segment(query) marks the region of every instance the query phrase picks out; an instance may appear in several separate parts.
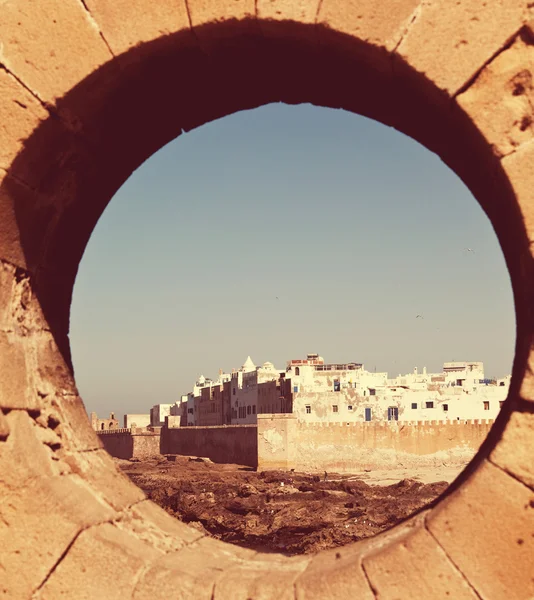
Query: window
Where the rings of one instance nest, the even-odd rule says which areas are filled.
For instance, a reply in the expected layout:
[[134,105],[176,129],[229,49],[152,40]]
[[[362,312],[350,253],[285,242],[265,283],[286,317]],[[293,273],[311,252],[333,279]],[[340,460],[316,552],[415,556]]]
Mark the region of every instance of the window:
[[428,409],[430,409],[434,408],[434,402],[432,401],[428,401],[425,403],[425,407]]
[[462,384],[463,380],[459,379],[456,380],[456,385],[458,386],[462,386],[463,384],[463,382]]
[[298,388],[299,390],[298,386],[294,386],[293,389],[293,393],[298,393]]
[[295,375],[298,376],[300,375],[300,369],[301,368],[297,367],[295,369]]
[[256,407],[257,406],[253,405],[252,410],[252,414],[256,415],[254,414],[256,414]]
[[394,420],[398,420],[398,407],[389,407],[388,410],[388,419],[389,421]]
[[353,406],[352,405],[348,405],[348,410],[351,411],[353,410]]
[[251,413],[251,406],[247,406],[247,415],[250,415]]
[[103,422],[101,425],[101,430],[104,430],[105,425]]
[[334,413],[337,413],[338,411],[338,405],[332,405],[332,409]]
[[449,406],[448,408],[448,404],[444,404],[442,405],[443,409],[444,412],[448,412]]
[[305,406],[306,414],[311,414],[311,405],[307,405]]
[[411,409],[417,409],[418,406],[417,403],[411,403]]
[[499,385],[500,386],[504,387],[505,386],[505,382],[500,382]]
[[368,422],[372,420],[372,413],[371,408],[365,408],[365,421]]
[[484,410],[486,411],[490,409],[490,405],[489,401],[484,401],[483,404]]
[[370,388],[369,391],[370,395],[372,396],[376,395],[376,389]]
[[339,392],[341,388],[339,380],[334,380],[334,392]]

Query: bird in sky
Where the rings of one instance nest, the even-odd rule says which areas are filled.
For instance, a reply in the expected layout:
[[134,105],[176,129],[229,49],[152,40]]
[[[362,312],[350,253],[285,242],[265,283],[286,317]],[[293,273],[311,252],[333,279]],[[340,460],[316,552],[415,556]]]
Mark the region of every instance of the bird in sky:
[[278,296],[277,298],[276,296],[276,300],[279,300]]
[[463,249],[465,250],[465,251],[474,253],[476,252],[472,249],[467,247]]
[[418,315],[417,314],[416,319],[419,318],[423,319],[424,317],[422,315]]

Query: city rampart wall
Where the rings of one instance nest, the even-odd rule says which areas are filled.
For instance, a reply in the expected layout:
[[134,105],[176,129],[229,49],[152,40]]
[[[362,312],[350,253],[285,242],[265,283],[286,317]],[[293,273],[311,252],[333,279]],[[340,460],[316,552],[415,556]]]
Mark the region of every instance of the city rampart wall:
[[307,423],[298,420],[290,415],[258,415],[258,469],[294,469],[298,471],[321,471],[352,472],[365,469],[393,469],[397,468],[464,464],[472,458],[488,434],[494,420],[407,422]]
[[161,428],[161,454],[177,454],[189,456],[199,456],[206,457],[217,463],[232,463],[256,467],[258,462],[258,438],[256,425],[228,425],[224,426],[189,427],[173,428]]
[[156,432],[125,429],[121,429],[117,431],[99,432],[98,435],[104,447],[111,456],[123,459],[129,459],[134,458],[143,459],[158,455],[160,454],[160,435],[159,431],[154,431]]

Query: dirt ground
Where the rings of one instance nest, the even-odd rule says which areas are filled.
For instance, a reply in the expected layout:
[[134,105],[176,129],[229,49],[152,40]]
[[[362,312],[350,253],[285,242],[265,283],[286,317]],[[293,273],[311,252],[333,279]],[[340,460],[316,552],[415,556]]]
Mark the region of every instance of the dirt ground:
[[325,474],[318,475],[278,471],[256,472],[250,468],[237,465],[215,464],[208,460],[179,456],[138,461],[117,461],[122,471],[154,501],[170,514],[218,539],[252,549],[267,552],[279,552],[291,555],[310,553],[347,544],[376,534],[394,525],[438,497],[461,470],[462,467],[415,471],[378,471],[349,475]]

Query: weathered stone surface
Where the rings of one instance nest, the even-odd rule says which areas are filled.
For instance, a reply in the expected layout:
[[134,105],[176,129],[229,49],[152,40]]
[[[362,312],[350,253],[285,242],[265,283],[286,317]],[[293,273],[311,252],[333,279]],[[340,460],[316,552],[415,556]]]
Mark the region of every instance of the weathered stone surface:
[[104,450],[97,450],[90,452],[83,452],[67,454],[64,459],[71,468],[73,472],[77,474],[90,484],[102,500],[110,505],[116,510],[124,510],[132,505],[145,499],[144,493],[120,472],[111,458]]
[[38,434],[39,427],[26,411],[20,410],[11,410],[4,418],[10,433],[9,437],[0,446],[0,463],[2,467],[0,471],[0,485],[7,489],[15,489],[20,486],[24,486],[26,481],[32,479],[40,477],[52,477],[59,473],[59,465],[52,457],[52,451],[40,438]]
[[405,598],[425,600],[429,598],[450,598],[470,600],[476,600],[477,598],[460,572],[456,570],[441,548],[423,526],[419,526],[406,533],[402,538],[376,552],[364,557],[363,565],[373,589],[379,598]]
[[30,388],[27,372],[27,365],[25,351],[25,347],[20,338],[14,334],[2,332],[0,330],[0,372],[2,375],[0,378],[0,408],[7,408],[37,409],[41,405],[36,393]]
[[534,535],[534,493],[526,487],[489,462],[484,461],[474,474],[456,491],[437,505],[427,518],[427,527],[443,549],[481,597],[496,600],[514,598],[525,600],[534,596]]
[[374,596],[362,568],[362,557],[366,547],[362,544],[356,544],[351,546],[324,552],[314,557],[306,570],[297,580],[295,586],[296,600],[335,600],[339,598],[357,598],[363,600],[374,600]]
[[[31,336],[35,345],[37,358],[37,367],[33,375],[36,389],[41,396],[77,396],[78,393],[74,379],[74,375],[70,367],[59,350],[56,341],[51,333],[47,331],[42,331]],[[63,345],[67,344],[69,340],[64,340]]]
[[59,598],[75,598],[79,600],[93,600],[99,598],[110,600],[122,600],[130,597],[134,590],[137,578],[143,568],[162,554],[135,536],[108,522],[90,528],[79,535],[67,554],[41,589],[37,597],[41,600],[55,600]]
[[[264,34],[278,36],[283,32],[287,33],[288,29],[279,27],[281,22],[289,23],[293,23],[314,25],[315,23],[320,4],[320,0],[257,0],[256,7],[257,16],[260,27]],[[310,31],[309,38],[316,38],[314,26]]]
[[[24,148],[24,141],[41,122],[49,117],[49,113],[36,98],[25,89],[22,84],[6,71],[0,68],[0,112],[1,116],[0,137],[0,168],[8,169],[16,156]],[[15,174],[23,179],[26,173],[20,171]],[[0,53],[0,64],[2,59]]]
[[[251,598],[258,600],[269,600],[273,598],[280,600],[294,600],[294,586],[297,579],[305,569],[312,558],[290,558],[274,555],[258,554],[254,560],[225,571],[223,575],[216,582],[214,591],[213,600],[225,600],[232,597],[238,600],[247,600]],[[277,573],[273,578],[273,571]]]
[[57,427],[57,431],[62,440],[63,448],[70,452],[84,452],[102,448],[101,442],[90,425],[83,403],[80,397],[74,396],[56,396],[50,400],[47,398],[47,407],[51,412],[55,412],[59,417],[59,424]]
[[150,501],[146,500],[132,507],[131,514],[146,526],[150,527],[151,535],[157,538],[161,546],[165,548],[165,551],[177,551],[189,544],[202,538],[203,534],[191,527],[172,517],[157,505]]
[[183,30],[189,30],[190,26],[185,0],[160,0],[156,3],[145,0],[117,0],[111,2],[104,0],[86,0],[85,4],[94,18],[113,52],[117,55],[144,42],[150,41]]
[[[214,35],[214,30],[203,26],[225,23],[230,23],[235,25],[235,31],[254,29],[254,24],[256,11],[255,6],[255,0],[187,0],[191,24],[197,35],[205,42]],[[232,35],[232,29],[227,29],[222,37],[227,37]],[[220,36],[215,32],[215,38]],[[241,23],[248,20],[246,24]]]
[[396,52],[418,72],[424,75],[450,96],[454,96],[496,53],[500,51],[521,28],[526,17],[526,4],[524,0],[494,0],[490,2],[480,2],[480,0],[464,0],[452,3],[447,0],[433,0],[429,2],[422,2],[413,22],[410,26]]
[[490,455],[490,460],[522,481],[534,490],[534,413],[525,413],[515,412],[512,413],[499,441]]
[[169,554],[155,562],[152,566],[143,576],[137,586],[132,600],[152,600],[157,597],[173,597],[179,589],[180,600],[212,600],[215,586],[217,581],[226,570],[242,564],[244,560],[253,558],[256,553],[207,538],[203,538],[178,552]]
[[89,487],[77,476],[47,477],[44,473],[42,477],[31,479],[22,486],[11,489],[0,484],[0,545],[2,549],[0,562],[4,573],[9,573],[10,577],[3,577],[0,586],[6,598],[28,598],[41,583],[78,533],[91,525],[109,520],[113,515],[112,511],[92,494]]
[[457,97],[458,103],[473,120],[484,135],[496,154],[501,156],[509,154],[523,144],[534,138],[534,81],[534,45],[526,41],[524,37],[518,36],[512,45],[501,52],[485,67],[468,89]]
[[52,103],[94,70],[112,57],[97,28],[90,18],[82,2],[74,0],[16,0],[2,5],[2,19],[0,23],[0,38],[2,42],[0,61],[36,95],[43,101]]
[[345,2],[341,3],[336,0],[322,0],[317,19],[317,24],[337,32],[342,32],[359,41],[392,51],[398,43],[412,19],[415,11],[421,3],[421,0],[396,0],[392,2],[377,2],[373,0],[366,0],[355,2]]
[[[40,226],[35,214],[40,204],[38,194],[0,170],[0,209],[2,216],[0,223],[0,258],[25,269],[34,269],[42,251],[43,240],[46,233],[46,229],[41,222]],[[20,233],[22,228],[25,233]]]

